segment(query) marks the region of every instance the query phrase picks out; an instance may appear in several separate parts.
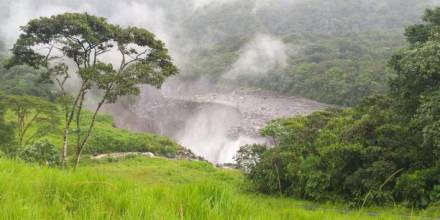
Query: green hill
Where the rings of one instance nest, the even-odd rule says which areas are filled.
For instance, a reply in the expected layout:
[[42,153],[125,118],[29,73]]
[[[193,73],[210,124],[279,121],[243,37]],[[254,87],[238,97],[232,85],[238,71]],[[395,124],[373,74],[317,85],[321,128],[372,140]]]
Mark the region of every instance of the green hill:
[[[182,147],[168,138],[158,135],[147,133],[137,133],[131,132],[125,129],[117,128],[114,124],[113,118],[110,116],[102,113],[98,115],[95,126],[96,129],[93,132],[84,152],[87,154],[98,154],[116,152],[151,152],[157,155],[160,155],[168,157],[175,157],[177,152]],[[40,139],[45,139],[56,146],[61,148],[63,143],[62,136],[63,133],[61,120],[62,120],[61,111],[58,116],[60,122],[58,126],[52,129]],[[86,120],[82,121],[81,128],[84,132],[88,126],[89,121],[92,116],[91,112],[85,111],[82,117]],[[7,122],[14,123],[16,119],[16,115],[12,111],[8,111],[5,119]],[[29,130],[28,136],[32,136],[39,127],[39,123],[33,123]],[[70,135],[69,143],[74,144],[76,140],[74,135]],[[74,134],[75,130],[72,128],[70,132]]]

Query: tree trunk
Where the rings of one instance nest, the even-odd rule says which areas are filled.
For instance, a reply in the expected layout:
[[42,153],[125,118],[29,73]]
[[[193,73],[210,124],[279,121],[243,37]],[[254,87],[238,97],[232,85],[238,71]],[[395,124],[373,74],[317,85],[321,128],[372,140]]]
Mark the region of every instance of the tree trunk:
[[279,193],[281,197],[282,195],[282,187],[281,183],[280,176],[278,168],[278,164],[277,166],[276,162],[274,163],[276,170],[278,183]]
[[[67,166],[67,154],[68,138],[68,129],[66,125],[64,129],[63,140],[63,154],[62,159],[63,167],[66,168]],[[67,122],[66,120],[66,124],[67,126]]]
[[76,170],[79,164],[81,155],[85,145],[87,142],[93,129],[95,121],[96,121],[96,117],[100,109],[104,103],[105,101],[105,95],[104,97],[99,103],[93,115],[91,123],[87,131],[86,135],[81,143],[78,147],[77,150],[76,161],[74,169]]
[[84,91],[81,95],[79,102],[77,106],[76,123],[76,149],[79,149],[81,141],[81,130],[80,125],[82,109],[83,104],[85,95],[86,95],[86,91]]
[[276,141],[276,137],[274,134],[272,137],[274,144],[274,146],[278,146],[277,139]]
[[[65,103],[65,112],[66,110],[65,124],[63,136],[63,156],[62,154],[63,167],[66,168],[67,166],[67,160],[68,142],[68,138],[70,125],[73,119],[73,117],[75,113],[75,109],[78,103],[81,96],[85,90],[85,84],[88,82],[83,82],[79,91],[72,106],[72,109],[69,111],[67,107],[67,103]],[[64,103],[66,98],[63,94]]]
[[19,148],[22,148],[22,144],[24,136],[23,132],[24,128],[24,116],[25,118],[24,114],[21,113],[20,108],[17,112],[17,116],[18,132],[18,136],[19,142],[18,144]]

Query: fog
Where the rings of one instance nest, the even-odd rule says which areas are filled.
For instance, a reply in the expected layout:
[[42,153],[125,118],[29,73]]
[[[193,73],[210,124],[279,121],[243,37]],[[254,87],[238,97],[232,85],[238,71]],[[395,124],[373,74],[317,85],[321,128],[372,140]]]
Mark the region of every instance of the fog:
[[287,56],[286,52],[287,48],[283,41],[279,39],[269,35],[264,35],[261,34],[257,35],[247,43],[243,47],[239,54],[238,58],[231,68],[223,77],[231,79],[236,79],[238,75],[249,77],[256,76],[260,76],[268,73],[270,70],[278,68],[284,68],[287,64]]
[[[156,132],[170,137],[213,162],[231,162],[234,154],[240,145],[266,141],[258,136],[258,129],[271,118],[309,112],[322,107],[321,105],[307,101],[274,96],[257,91],[245,92],[239,88],[217,83],[217,81],[198,76],[189,81],[180,79],[193,74],[191,66],[196,61],[194,57],[200,51],[209,50],[219,45],[234,44],[237,48],[233,55],[233,62],[227,63],[219,78],[228,81],[238,80],[242,77],[259,77],[275,70],[287,68],[289,54],[303,45],[291,45],[285,42],[284,38],[293,34],[337,34],[377,30],[393,30],[402,31],[406,25],[420,21],[420,16],[424,8],[440,4],[440,0],[250,0],[138,0],[122,1],[110,0],[106,1],[92,0],[0,0],[0,40],[5,48],[11,48],[20,31],[19,26],[25,25],[30,19],[67,12],[84,12],[108,18],[109,22],[125,26],[139,26],[150,30],[160,39],[164,41],[180,71],[180,76],[174,77],[164,84],[162,92],[146,87],[140,97],[133,102],[122,100],[116,104],[106,107],[106,111],[114,115],[118,125],[138,131]],[[257,105],[265,97],[272,97],[274,108],[269,107],[253,109],[246,105]],[[294,107],[278,113],[279,104],[287,100]],[[210,65],[201,66],[202,72],[209,75]],[[248,104],[244,99],[251,100]]]

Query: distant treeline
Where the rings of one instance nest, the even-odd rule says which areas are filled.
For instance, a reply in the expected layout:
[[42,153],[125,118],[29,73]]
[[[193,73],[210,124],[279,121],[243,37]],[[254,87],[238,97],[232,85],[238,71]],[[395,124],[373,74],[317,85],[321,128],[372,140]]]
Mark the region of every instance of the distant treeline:
[[[202,49],[195,49],[189,58],[190,62],[182,68],[182,73],[189,77],[206,76],[215,82],[224,81],[223,77],[232,67],[241,54],[243,49],[254,36],[259,33],[271,35],[281,39],[289,51],[286,67],[273,68],[266,74],[260,75],[244,74],[233,80],[227,79],[239,85],[258,87],[289,95],[301,96],[336,105],[353,106],[366,96],[376,94],[385,94],[387,90],[386,82],[393,74],[387,70],[387,62],[394,52],[405,45],[402,34],[406,25],[421,22],[420,15],[424,8],[434,5],[433,1],[403,1],[398,0],[376,1],[333,1],[314,0],[290,2],[280,1],[263,8],[254,14],[244,11],[248,6],[247,2],[236,3],[235,7],[225,5],[217,9],[207,9],[210,13],[200,13],[193,16],[197,21],[189,19],[185,27],[193,34],[200,33],[196,36],[190,35],[192,40],[202,37],[212,29],[219,33],[215,46]],[[236,18],[240,14],[240,19]]]

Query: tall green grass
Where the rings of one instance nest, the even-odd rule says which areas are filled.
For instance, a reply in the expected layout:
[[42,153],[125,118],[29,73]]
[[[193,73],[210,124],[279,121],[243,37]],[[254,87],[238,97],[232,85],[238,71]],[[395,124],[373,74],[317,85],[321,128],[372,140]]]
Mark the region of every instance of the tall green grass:
[[[382,213],[378,216],[371,216],[367,212],[355,211],[344,213],[342,211],[325,209],[307,210],[296,201],[287,199],[273,198],[251,194],[240,189],[241,176],[237,172],[216,169],[205,163],[200,162],[178,161],[159,159],[142,159],[138,158],[122,162],[91,164],[86,165],[75,172],[27,165],[16,161],[0,159],[0,219],[402,219],[390,212]],[[419,219],[415,217],[410,219]]]

